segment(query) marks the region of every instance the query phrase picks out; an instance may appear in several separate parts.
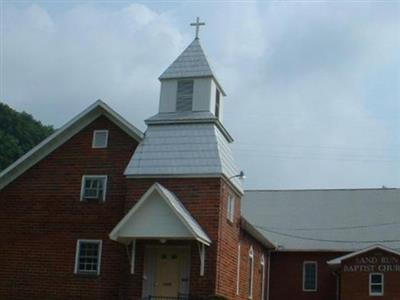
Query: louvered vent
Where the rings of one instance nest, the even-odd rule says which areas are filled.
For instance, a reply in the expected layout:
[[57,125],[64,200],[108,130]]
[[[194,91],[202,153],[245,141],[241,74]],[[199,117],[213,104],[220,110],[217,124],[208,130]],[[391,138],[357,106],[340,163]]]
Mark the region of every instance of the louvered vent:
[[193,93],[193,80],[180,80],[179,82],[178,80],[177,97],[177,101],[176,110],[179,111],[191,111],[192,109]]

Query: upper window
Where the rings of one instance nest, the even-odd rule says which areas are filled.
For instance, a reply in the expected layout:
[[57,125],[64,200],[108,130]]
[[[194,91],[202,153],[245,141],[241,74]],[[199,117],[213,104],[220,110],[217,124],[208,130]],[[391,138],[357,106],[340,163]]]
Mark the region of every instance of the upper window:
[[92,274],[96,275],[100,274],[100,266],[101,256],[102,240],[78,240],[77,242],[75,262],[75,273]]
[[92,147],[93,148],[106,148],[108,144],[108,130],[94,130],[93,134]]
[[303,291],[317,291],[317,262],[304,262],[303,267]]
[[235,197],[233,195],[229,195],[228,197],[227,206],[227,219],[231,222],[235,221],[234,220],[235,206]]
[[217,88],[216,90],[215,105],[215,115],[218,119],[219,118],[220,112],[220,92]]
[[193,80],[179,80],[178,83],[177,92],[177,96],[176,111],[191,111],[192,109],[193,95],[193,87],[194,83]]
[[253,247],[251,246],[249,251],[248,270],[248,298],[251,299],[252,299],[253,295],[253,291],[254,269],[254,254]]
[[384,274],[382,273],[371,273],[369,276],[369,295],[372,296],[380,296],[384,295]]
[[95,200],[104,201],[106,196],[107,176],[105,175],[84,175],[82,179],[81,198],[81,200]]

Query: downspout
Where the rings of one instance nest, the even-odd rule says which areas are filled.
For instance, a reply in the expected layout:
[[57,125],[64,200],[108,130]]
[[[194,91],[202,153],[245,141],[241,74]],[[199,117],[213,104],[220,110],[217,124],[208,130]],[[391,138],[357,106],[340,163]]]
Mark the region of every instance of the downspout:
[[270,263],[271,251],[267,251],[267,285],[266,296],[266,300],[269,300],[270,298],[270,282],[271,282],[270,278],[271,270]]

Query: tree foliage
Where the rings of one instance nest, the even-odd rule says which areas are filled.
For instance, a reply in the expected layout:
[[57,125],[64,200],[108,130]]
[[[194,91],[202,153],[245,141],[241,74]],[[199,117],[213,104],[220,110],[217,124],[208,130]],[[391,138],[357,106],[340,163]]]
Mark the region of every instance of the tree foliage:
[[11,108],[5,104],[0,102],[0,171],[4,169],[52,133],[54,130],[52,126],[44,126],[41,122],[36,120],[29,114],[25,112],[18,112]]

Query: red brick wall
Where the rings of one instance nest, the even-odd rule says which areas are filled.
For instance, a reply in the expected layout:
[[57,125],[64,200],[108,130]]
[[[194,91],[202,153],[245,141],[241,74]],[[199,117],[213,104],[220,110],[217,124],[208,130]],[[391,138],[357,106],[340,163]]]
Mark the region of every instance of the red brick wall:
[[[221,194],[219,218],[218,254],[217,263],[218,266],[217,271],[216,294],[223,295],[233,300],[236,296],[236,291],[237,255],[240,231],[240,213],[241,201],[240,197],[223,179],[221,182]],[[235,206],[233,222],[228,220],[227,215],[228,199],[230,195],[235,197]]]
[[[341,276],[341,300],[369,300],[373,299],[388,300],[396,300],[400,299],[400,271],[386,271],[388,265],[393,266],[398,266],[400,269],[400,257],[385,251],[379,250],[374,250],[352,258],[342,263]],[[384,296],[369,296],[369,274],[375,272],[384,274]],[[366,267],[365,271],[348,272],[348,270],[356,266],[362,266]],[[365,258],[376,258],[378,262],[370,263],[366,262]],[[392,263],[382,263],[381,259],[382,257],[389,258]]]
[[[273,252],[271,255],[271,261],[270,300],[336,300],[336,278],[332,273],[327,264],[327,261],[340,256],[345,253],[321,252]],[[318,290],[315,292],[303,292],[302,286],[303,282],[303,261],[317,261],[318,265]]]
[[[257,300],[261,300],[262,294],[262,277],[261,258],[264,254],[265,268],[265,286],[264,288],[265,296],[267,291],[268,261],[267,254],[265,250],[259,243],[246,233],[242,231],[241,234],[241,238],[240,265],[239,296],[235,297],[238,299],[249,299],[249,271],[250,273],[249,264],[249,255],[250,247],[253,247],[254,259],[253,282],[253,295],[252,299]],[[235,284],[235,292],[236,290],[236,282]]]
[[[0,252],[0,299],[108,299],[117,298],[120,292],[120,281],[128,262],[123,248],[109,240],[108,234],[124,214],[124,201],[125,193],[123,172],[137,144],[133,139],[104,117],[100,117],[10,184],[0,191]],[[77,239],[103,239],[103,258],[100,277],[86,277],[73,274]],[[80,201],[81,180],[83,174],[108,174],[107,196],[105,203],[86,203]],[[91,149],[93,129],[109,129],[109,146],[105,149]]]

